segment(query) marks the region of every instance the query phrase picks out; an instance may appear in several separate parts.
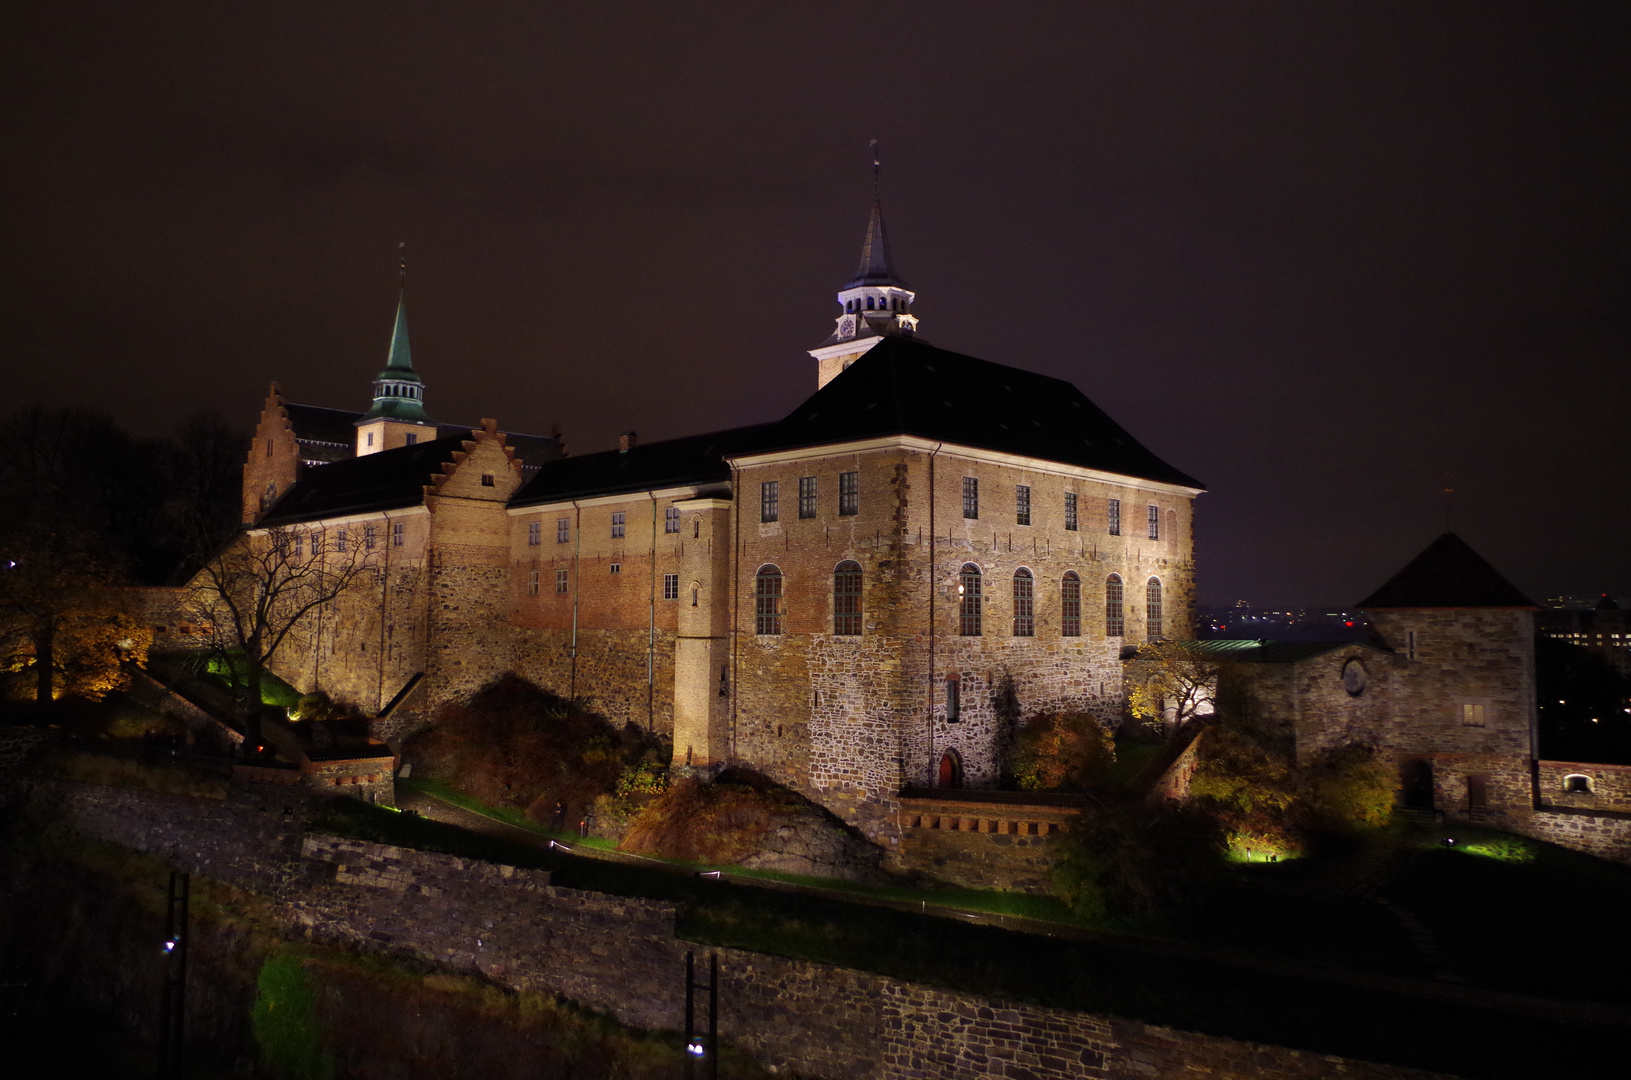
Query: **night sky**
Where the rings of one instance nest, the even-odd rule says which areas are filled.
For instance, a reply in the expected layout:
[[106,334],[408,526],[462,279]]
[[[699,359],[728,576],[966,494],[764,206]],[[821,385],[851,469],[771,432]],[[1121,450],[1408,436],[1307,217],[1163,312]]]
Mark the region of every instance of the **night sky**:
[[917,290],[922,336],[936,345],[1072,380],[1156,452],[1210,485],[1198,506],[1199,582],[1203,601],[1326,605],[1356,602],[1444,529],[1447,507],[1455,529],[1532,596],[1631,590],[1629,433],[1631,4],[1446,3],[784,4],[40,3],[11,15],[0,43],[0,359],[6,407],[34,400],[99,408],[146,435],[208,407],[249,428],[271,378],[295,401],[362,410],[385,355],[396,299],[396,243],[407,241],[413,352],[435,417],[543,433],[558,420],[574,453],[607,449],[629,427],[647,441],[779,417],[815,388],[811,349],[832,331],[837,286],[853,271],[872,191],[868,139],[882,142],[884,203],[898,272]]

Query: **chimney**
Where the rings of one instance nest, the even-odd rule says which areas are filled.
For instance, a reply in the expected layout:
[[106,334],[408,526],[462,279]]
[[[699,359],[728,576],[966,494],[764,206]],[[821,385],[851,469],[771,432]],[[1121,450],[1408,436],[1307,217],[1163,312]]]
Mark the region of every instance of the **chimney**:
[[619,434],[618,444],[620,453],[626,453],[632,449],[637,445],[637,433],[632,430]]

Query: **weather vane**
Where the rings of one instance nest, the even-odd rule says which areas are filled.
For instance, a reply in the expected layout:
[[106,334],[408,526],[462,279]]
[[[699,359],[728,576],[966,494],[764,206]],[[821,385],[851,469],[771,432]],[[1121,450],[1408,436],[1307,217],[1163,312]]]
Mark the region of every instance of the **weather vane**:
[[398,244],[399,252],[399,277],[402,287],[405,288],[406,276],[406,255],[405,250],[406,246],[405,241]]
[[876,198],[878,194],[881,163],[881,153],[879,149],[879,142],[877,138],[872,138],[868,144],[872,152],[872,161],[874,176],[874,192]]

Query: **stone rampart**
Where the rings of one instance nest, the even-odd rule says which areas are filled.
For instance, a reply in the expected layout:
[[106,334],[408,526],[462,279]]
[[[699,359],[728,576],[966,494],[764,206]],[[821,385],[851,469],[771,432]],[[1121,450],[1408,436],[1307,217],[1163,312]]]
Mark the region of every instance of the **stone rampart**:
[[[557,994],[610,1012],[626,1024],[673,1029],[681,1024],[680,964],[689,944],[674,934],[674,905],[559,888],[542,872],[304,832],[300,812],[309,796],[283,788],[209,800],[67,783],[41,784],[37,798],[76,831],[162,857],[182,868],[279,899],[290,925],[314,937],[427,961],[453,971],[482,974],[501,985]],[[732,1041],[763,1062],[834,1080],[938,1080],[1167,1077],[1192,1073],[1230,1080],[1323,1080],[1331,1074],[1373,1080],[1426,1080],[1432,1073],[1193,1033],[1134,1020],[1011,1002],[917,984],[877,974],[732,949],[720,949],[722,1029]]]

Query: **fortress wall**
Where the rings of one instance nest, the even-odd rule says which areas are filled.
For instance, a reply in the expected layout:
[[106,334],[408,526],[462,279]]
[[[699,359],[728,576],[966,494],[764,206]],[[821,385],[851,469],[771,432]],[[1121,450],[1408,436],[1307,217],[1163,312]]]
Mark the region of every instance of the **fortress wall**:
[[[683,954],[697,947],[675,937],[673,905],[554,887],[547,873],[302,832],[298,814],[283,815],[279,799],[301,800],[299,792],[263,791],[210,800],[66,783],[40,784],[37,803],[80,833],[159,856],[184,869],[280,900],[290,932],[431,963],[446,971],[483,975],[499,985],[540,990],[608,1011],[626,1024],[672,1029],[681,1025]],[[828,1080],[975,1080],[995,1076],[1048,1080],[1204,1075],[1224,1080],[1322,1080],[1334,1074],[1359,1080],[1431,1080],[1428,1072],[1194,1033],[1135,1020],[1022,1004],[834,966],[720,948],[722,1033],[763,1063]]]

